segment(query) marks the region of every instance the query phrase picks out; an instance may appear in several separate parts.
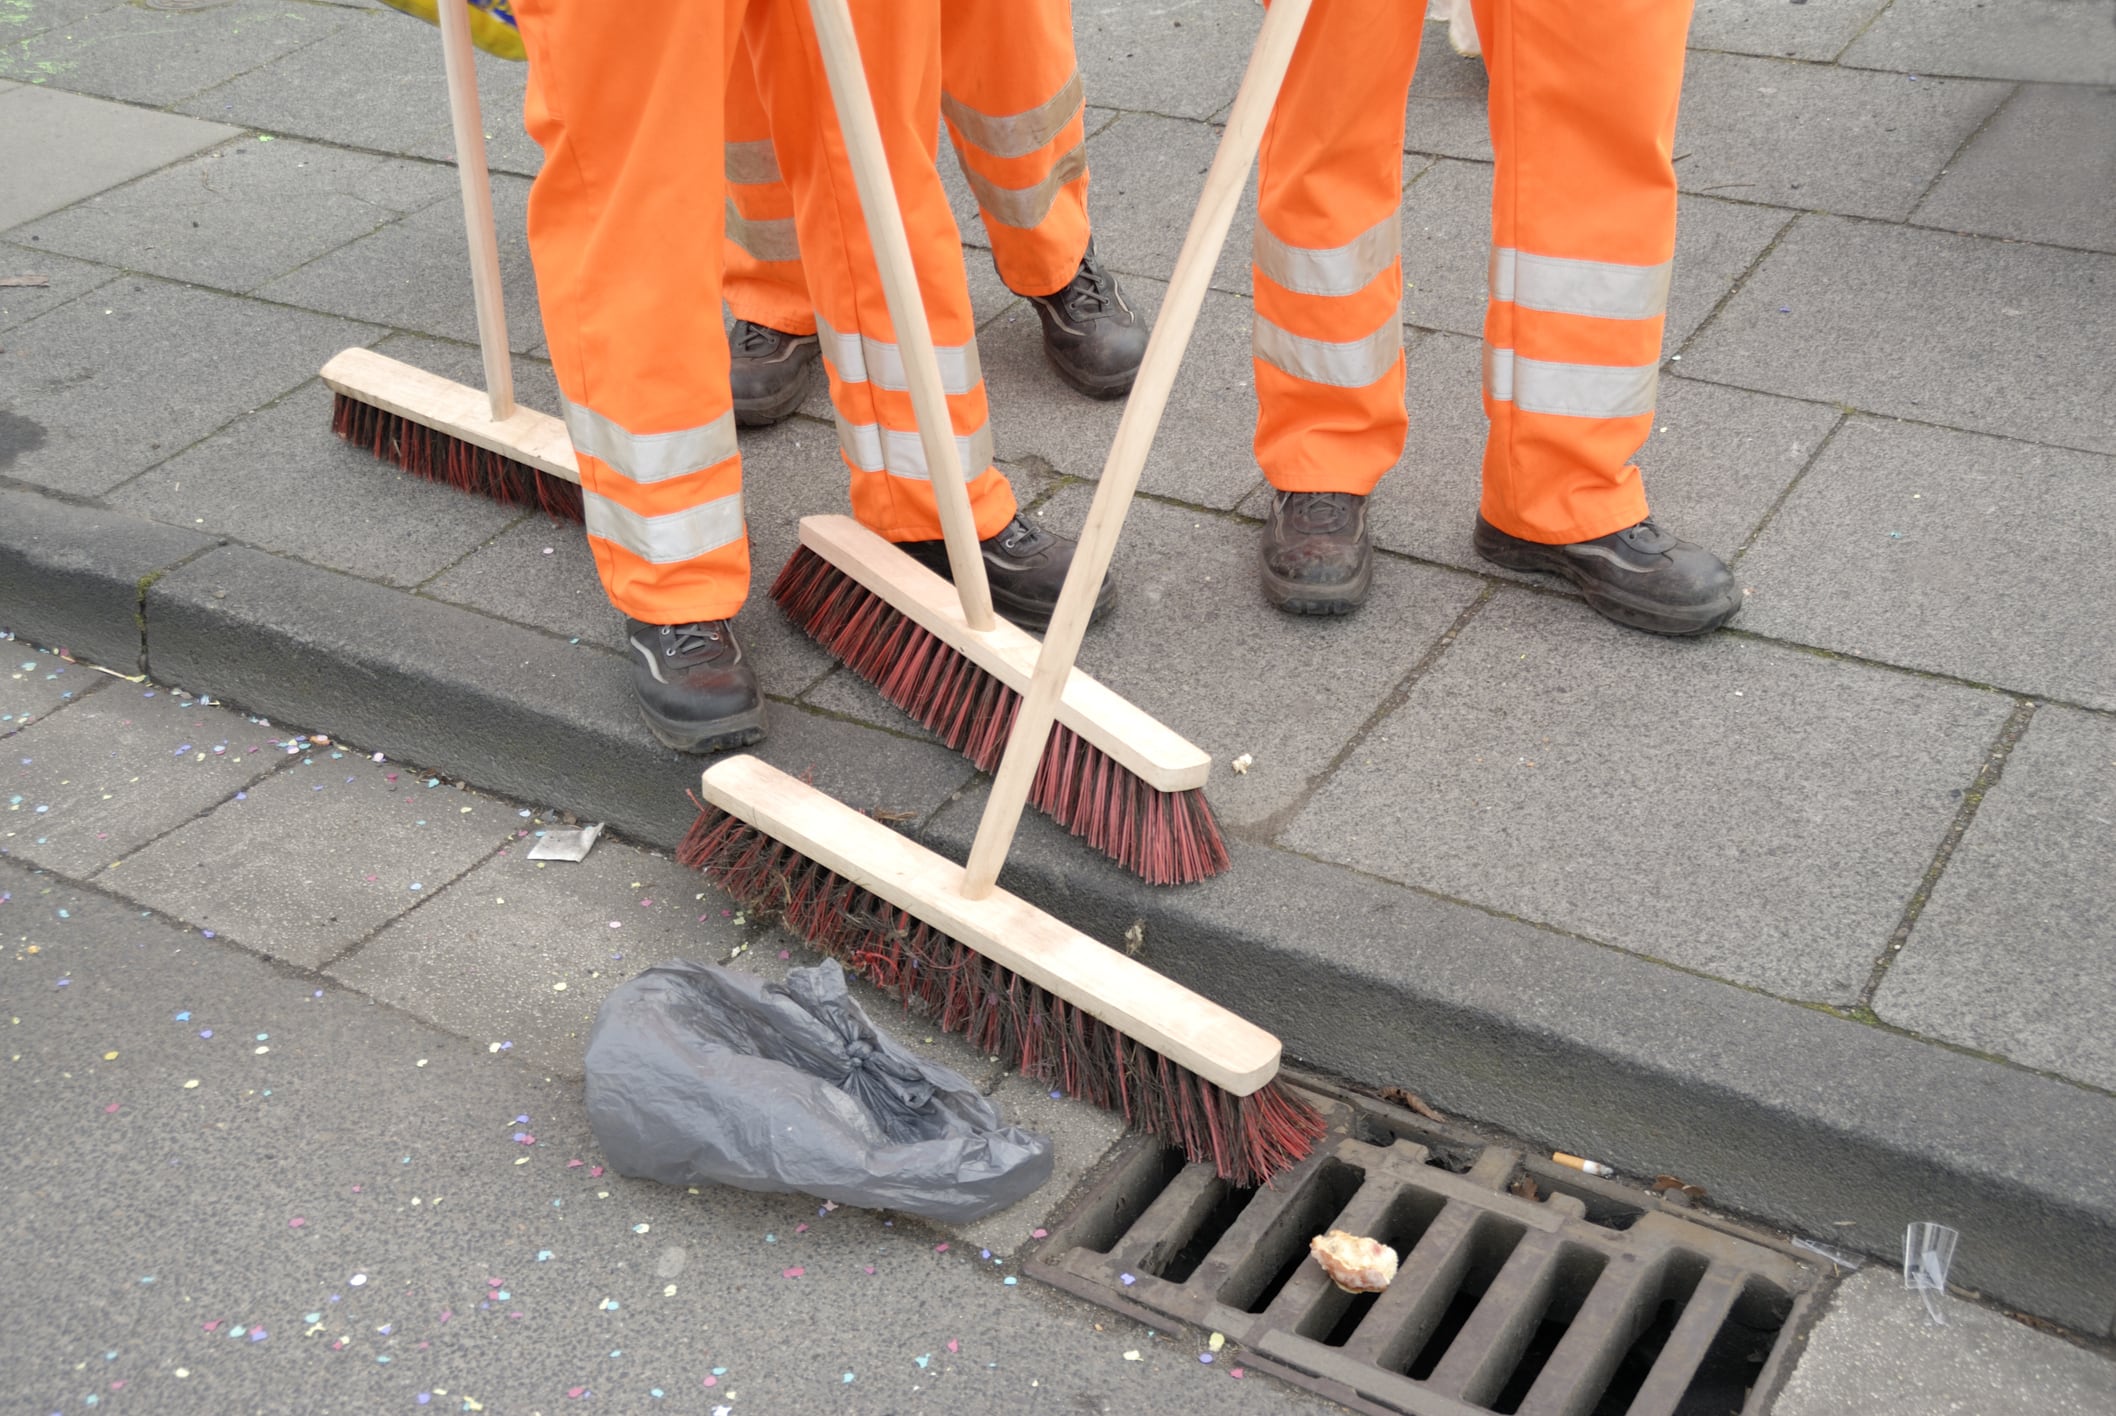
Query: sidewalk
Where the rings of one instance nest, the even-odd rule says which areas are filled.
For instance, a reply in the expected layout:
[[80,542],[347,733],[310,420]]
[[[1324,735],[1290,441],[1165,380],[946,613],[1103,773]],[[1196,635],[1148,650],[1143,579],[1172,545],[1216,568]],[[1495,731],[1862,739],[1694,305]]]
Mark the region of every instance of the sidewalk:
[[[2116,6],[2105,1],[1819,0],[1701,5],[1677,147],[1684,199],[1658,429],[1640,456],[1659,517],[1732,559],[1751,597],[1734,630],[1680,645],[1614,631],[1557,588],[1492,571],[1470,553],[1489,166],[1480,71],[1429,29],[1404,166],[1411,446],[1374,501],[1382,558],[1372,604],[1340,624],[1280,619],[1250,589],[1259,479],[1248,452],[1247,215],[1238,221],[1117,561],[1126,603],[1088,642],[1087,667],[1214,753],[1213,802],[1235,838],[1232,873],[1181,892],[1138,888],[1039,819],[1026,822],[1008,884],[1109,940],[1143,920],[1147,961],[1277,1029],[1294,1057],[1642,1174],[1680,1173],[1729,1207],[1886,1255],[1910,1218],[1961,1228],[1960,1283],[2095,1336],[2116,1333],[2116,972],[2116,619],[2108,526],[2116,500]],[[49,286],[0,287],[0,627],[524,800],[611,821],[636,841],[666,848],[688,823],[693,763],[661,751],[635,722],[609,611],[577,531],[414,482],[332,440],[318,365],[355,343],[473,382],[478,366],[433,32],[377,7],[266,0],[170,12],[87,0],[21,0],[0,11],[0,276],[44,275]],[[1099,245],[1140,305],[1154,306],[1255,24],[1251,5],[1078,8]],[[767,757],[857,805],[903,811],[944,850],[967,843],[982,784],[759,602],[742,622],[775,705]],[[971,255],[1000,455],[1040,516],[1076,527],[1118,414],[1070,395],[1044,371],[1033,316]],[[555,410],[520,224],[536,151],[519,129],[520,66],[480,66],[522,401]],[[843,504],[826,407],[744,441],[757,565],[783,562],[796,516]],[[0,715],[43,711],[46,681],[0,679]],[[32,860],[10,816],[0,848]]]

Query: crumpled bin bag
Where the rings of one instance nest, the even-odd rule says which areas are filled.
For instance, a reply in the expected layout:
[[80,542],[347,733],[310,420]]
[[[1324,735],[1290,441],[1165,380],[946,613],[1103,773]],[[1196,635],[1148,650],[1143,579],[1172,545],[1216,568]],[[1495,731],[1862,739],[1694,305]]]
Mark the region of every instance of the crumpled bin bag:
[[840,965],[829,959],[775,984],[721,967],[682,961],[652,967],[612,991],[598,1012],[586,1052],[586,1102],[593,1135],[619,1173],[682,1187],[714,1182],[757,1191],[797,1191],[845,1204],[894,1210],[947,1222],[965,1222],[1014,1204],[1044,1184],[1053,1169],[1051,1139],[1010,1125],[964,1076],[918,1057],[878,1030],[848,993]]

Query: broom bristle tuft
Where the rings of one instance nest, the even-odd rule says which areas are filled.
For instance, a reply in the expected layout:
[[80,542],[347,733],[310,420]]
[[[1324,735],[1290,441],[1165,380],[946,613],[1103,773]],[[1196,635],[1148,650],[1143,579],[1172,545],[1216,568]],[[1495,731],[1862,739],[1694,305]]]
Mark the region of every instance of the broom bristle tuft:
[[1190,1161],[1212,1163],[1220,1175],[1241,1186],[1258,1186],[1305,1157],[1326,1129],[1322,1116],[1276,1079],[1247,1097],[1234,1096],[1051,993],[728,813],[706,806],[679,848],[678,861],[704,873],[748,911],[778,918],[814,945],[947,1031],[962,1033],[983,1053],[1008,1057],[1021,1072],[1050,1082],[1183,1149]]
[[[773,584],[772,596],[799,627],[983,772],[994,771],[1002,757],[1022,698],[1016,692],[805,545],[798,548]],[[1230,863],[1225,843],[1202,790],[1165,792],[1155,789],[1063,724],[1055,724],[1033,782],[1028,801],[1127,869],[1156,885],[1191,883],[1217,874]]]
[[334,394],[332,430],[337,436],[383,460],[424,479],[444,483],[509,506],[534,506],[556,520],[584,521],[581,487],[491,450],[340,392]]

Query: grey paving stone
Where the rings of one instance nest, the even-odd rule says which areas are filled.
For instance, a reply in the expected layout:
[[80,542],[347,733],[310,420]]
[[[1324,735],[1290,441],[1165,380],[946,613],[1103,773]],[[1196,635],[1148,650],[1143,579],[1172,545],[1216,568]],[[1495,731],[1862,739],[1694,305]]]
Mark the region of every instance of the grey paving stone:
[[21,246],[0,243],[0,271],[9,276],[40,275],[48,281],[48,285],[0,287],[0,331],[7,330],[94,289],[120,274],[112,268],[44,252],[39,245],[25,243]]
[[1490,602],[1391,717],[1377,727],[1283,834],[1284,846],[1784,996],[1844,1003],[1854,1000],[2009,710],[2006,698],[1722,635],[1691,643],[1654,639],[1609,625],[1575,603],[1506,589]]
[[205,706],[165,688],[115,684],[11,736],[0,780],[0,854],[83,879],[246,787],[281,765],[268,740],[279,735],[223,708]]
[[244,292],[456,191],[452,173],[443,168],[288,140],[245,138],[49,216],[16,235],[47,248],[170,278]]
[[1798,3],[1759,3],[1755,0],[1697,0],[1688,39],[1691,48],[1824,61],[1834,59],[1887,4],[1889,0],[1802,0]]
[[375,337],[369,327],[158,280],[129,277],[101,288],[94,299],[65,305],[10,332],[0,359],[0,402],[45,431],[43,445],[20,454],[7,475],[77,495],[98,495],[304,381],[333,353]]
[[[324,255],[255,291],[264,298],[444,338],[475,342],[477,326],[460,202],[441,200]],[[526,241],[527,181],[503,175],[492,178],[503,292],[510,348],[524,352],[543,343],[534,276]]]
[[1941,177],[1912,217],[1916,224],[2116,252],[2116,89],[2033,85],[2023,86]]
[[306,751],[267,781],[116,864],[96,878],[103,887],[274,958],[313,969],[416,905],[498,848],[518,826],[508,803],[442,787],[428,789],[415,769],[332,747]]
[[1694,53],[1687,64],[1675,150],[1685,157],[1676,168],[1682,190],[1782,206],[1898,220],[1907,217],[1929,184],[2008,92],[2006,85],[1962,79],[1922,79],[1738,55]]
[[1913,425],[1858,417],[1846,425],[1741,563],[1739,575],[1754,591],[1741,624],[1759,633],[2103,708],[2116,708],[2116,629],[2105,612],[2116,588],[2102,533],[2116,489],[2116,459]]
[[2004,5],[1988,5],[1976,0],[1924,0],[1912,5],[1893,5],[1844,52],[1842,64],[1927,74],[1939,73],[2052,82],[2116,83],[2116,5],[2109,0],[2014,0]]
[[231,0],[202,9],[154,8],[125,4],[73,20],[10,49],[0,49],[0,76],[26,80],[41,78],[57,87],[154,107],[170,105],[325,37],[347,18],[341,9],[286,0]]
[[10,138],[0,149],[0,230],[13,227],[235,136],[234,128],[117,104],[50,89],[23,85],[0,93],[0,121]]
[[[1250,453],[1256,411],[1250,353],[1250,306],[1245,299],[1219,292],[1208,292],[1142,478],[1142,490],[1200,505],[1230,509],[1261,480]],[[980,333],[980,350],[992,411],[998,459],[1070,476],[1099,477],[1125,404],[1091,400],[1055,382],[1043,360],[1037,316],[1025,304],[1012,307]],[[1128,276],[1124,285],[1131,304],[1150,318],[1158,311],[1165,288],[1160,281]]]
[[2116,1007],[2116,980],[2106,963],[2116,944],[2116,912],[2107,883],[2116,877],[2116,719],[2044,704],[2015,748],[1877,994],[1874,1009],[1888,1023],[2107,1089],[2116,1089],[2116,1044],[2104,1022]]
[[2102,355],[2116,343],[2116,257],[1809,215],[1800,219],[1685,354],[1685,375],[1958,427],[2105,452],[2116,452],[2116,365]]
[[[1407,192],[1403,220],[1406,323],[1481,338],[1488,291],[1491,168],[1458,161],[1440,161],[1419,177]],[[1789,220],[1785,212],[1687,193],[1680,198],[1674,266],[1663,347],[1679,350]]]
[[[2116,1406],[2116,1368],[2105,1357],[1984,1307],[1950,1298],[1945,1304],[1946,1326],[1932,1324],[1920,1295],[1905,1290],[1899,1270],[1880,1263],[1848,1279],[1832,1296],[1824,1320],[1806,1336],[1803,1355],[1770,1409],[1775,1416],[1836,1416],[1855,1411],[1864,1416],[1924,1416],[1939,1409],[1971,1416],[1997,1416],[2017,1409],[2028,1392],[2036,1410],[2049,1416],[2095,1416]],[[1964,1233],[1961,1243],[1966,1250],[1978,1237]]]
[[0,616],[14,632],[67,651],[73,656],[129,674],[143,671],[145,646],[141,610],[142,589],[157,576],[213,546],[212,539],[198,532],[170,527],[105,507],[84,506],[25,488],[0,488]]
[[[380,7],[368,10],[331,9],[323,12],[344,21],[324,39],[180,103],[181,111],[264,130],[389,153],[447,159],[453,152],[437,30],[410,17]],[[533,147],[521,130],[521,99],[526,66],[477,54],[481,114],[488,139],[488,163],[498,171],[534,172]]]
[[34,648],[28,641],[10,638],[0,644],[0,737],[8,737],[108,682],[104,677],[61,658],[54,650]]
[[1149,7],[1114,5],[1080,8],[1074,15],[1075,42],[1088,97],[1100,106],[1198,119],[1207,118],[1233,99],[1263,12],[1236,0],[1174,0],[1173,4]]
[[332,391],[313,380],[269,406],[244,417],[110,494],[111,504],[172,525],[203,530],[386,584],[413,586],[476,549],[524,516],[524,511],[417,478],[335,437],[331,431]]
[[17,43],[43,32],[114,7],[125,0],[6,0],[0,7],[0,43]]
[[[1637,454],[1653,513],[1678,534],[1726,557],[1742,545],[1774,501],[1811,457],[1838,414],[1826,407],[1664,376],[1653,436]],[[1491,575],[1508,575],[1475,555],[1469,535],[1480,496],[1482,455],[1488,429],[1480,396],[1481,343],[1458,335],[1432,335],[1409,355],[1406,376],[1412,418],[1403,457],[1372,496],[1370,515],[1377,545]],[[1261,497],[1244,503],[1243,512],[1261,515]],[[1549,577],[1532,577],[1532,583],[1555,586]]]
[[1419,59],[1407,102],[1406,151],[1485,162],[1493,160],[1488,121],[1489,80],[1481,58],[1456,55],[1447,40],[1444,26],[1427,25],[1422,38]]
[[719,963],[740,943],[780,945],[776,931],[734,923],[725,896],[667,857],[605,839],[580,863],[531,861],[526,857],[534,836],[515,842],[330,966],[330,975],[370,996],[480,1044],[512,1042],[511,1053],[533,1065],[577,1078],[594,1013],[611,988],[651,966],[680,959]]

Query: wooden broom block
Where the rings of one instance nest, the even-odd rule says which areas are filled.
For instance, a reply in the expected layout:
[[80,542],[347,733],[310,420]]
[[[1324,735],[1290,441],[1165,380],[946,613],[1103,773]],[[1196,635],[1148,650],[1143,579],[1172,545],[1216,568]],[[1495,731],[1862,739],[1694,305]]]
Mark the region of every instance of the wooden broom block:
[[708,801],[803,855],[1064,999],[1136,1041],[1237,1096],[1251,1095],[1277,1074],[1281,1048],[1278,1039],[1256,1026],[1000,889],[974,901],[961,896],[963,869],[886,826],[747,754],[718,761],[703,772],[702,791]]
[[525,464],[541,472],[578,484],[580,477],[570,438],[560,419],[517,405],[510,416],[495,422],[487,394],[364,348],[354,347],[333,356],[321,370],[321,377],[334,391]]
[[[833,515],[802,518],[799,535],[803,544],[1015,692],[1026,694],[1041,648],[1038,640],[1001,617],[989,632],[970,629],[955,590],[949,582],[850,517]],[[1065,686],[1056,719],[1153,788],[1167,793],[1204,787],[1211,768],[1211,756],[1076,667]]]

